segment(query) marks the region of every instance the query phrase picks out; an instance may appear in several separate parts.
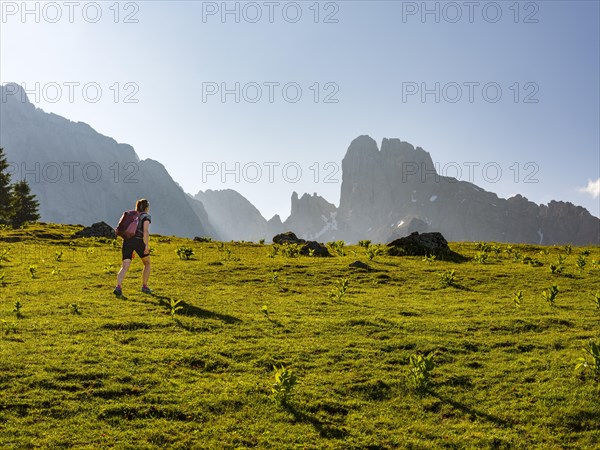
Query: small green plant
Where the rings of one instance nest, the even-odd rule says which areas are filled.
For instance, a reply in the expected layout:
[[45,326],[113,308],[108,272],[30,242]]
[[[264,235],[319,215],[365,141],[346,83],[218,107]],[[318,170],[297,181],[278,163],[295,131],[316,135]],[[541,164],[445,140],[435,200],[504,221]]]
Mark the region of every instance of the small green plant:
[[563,267],[560,265],[554,264],[550,264],[549,269],[552,274],[556,274],[557,275],[561,273],[562,273]]
[[63,253],[62,249],[57,251],[55,251],[55,258],[54,256],[55,261],[60,262],[62,261]]
[[456,273],[454,269],[453,269],[440,273],[438,273],[439,280],[441,284],[441,285],[445,287],[454,285],[456,281]]
[[579,254],[577,259],[576,264],[580,272],[583,272],[585,268],[586,264],[586,257],[581,254]]
[[345,243],[342,239],[337,241],[331,241],[327,243],[327,246],[331,248],[334,251],[340,256],[345,256]]
[[417,353],[410,355],[409,361],[410,363],[409,374],[411,383],[415,390],[420,391],[424,390],[430,385],[431,373],[435,366],[433,359],[434,352],[430,352],[427,356]]
[[596,308],[596,309],[600,310],[600,291],[596,291],[596,293],[592,294],[591,295],[593,300],[592,300]]
[[345,278],[338,282],[337,286],[332,289],[329,294],[329,298],[334,298],[339,301],[343,298],[347,291],[349,284],[349,279]]
[[484,252],[478,252],[476,256],[474,258],[475,261],[480,264],[484,264],[488,262],[488,253]]
[[279,252],[279,245],[275,244],[272,244],[269,249],[269,252],[267,253],[267,257],[272,258],[274,258]]
[[0,324],[5,335],[7,335],[11,332],[16,335],[18,325],[16,321],[9,322],[3,319],[1,321],[0,319]]
[[514,252],[513,257],[513,262],[517,262],[521,261],[522,257],[522,256],[521,252],[517,250],[517,251]]
[[271,280],[276,287],[277,287],[279,291],[284,292],[287,290],[281,286],[279,279],[279,271],[275,270],[272,270],[271,273]]
[[522,291],[518,291],[514,293],[513,294],[513,302],[516,307],[520,307],[523,298],[523,294]]
[[528,256],[524,256],[522,260],[523,264],[528,264],[532,266],[533,267],[539,267],[543,266],[543,263],[537,259],[536,258],[532,258]]
[[1,275],[0,273],[0,287],[2,287],[6,286],[5,275],[3,272]]
[[313,248],[309,248],[308,251],[308,256],[310,257],[314,257],[315,255],[315,249]]
[[52,270],[51,275],[56,276],[61,276],[62,274],[62,270],[56,267]]
[[35,265],[30,265],[28,271],[29,269],[30,276],[35,279],[36,277],[37,279],[37,266]]
[[476,249],[481,251],[484,252],[490,252],[492,249],[492,247],[488,244],[482,241],[481,241],[476,245]]
[[70,312],[75,315],[81,315],[81,312],[77,304],[76,304],[73,303],[68,305]]
[[293,390],[297,383],[297,377],[290,369],[286,368],[283,365],[280,367],[273,366],[275,382],[273,384],[271,388],[271,397],[273,401],[281,405],[286,405],[293,395]]
[[270,312],[267,306],[268,305],[262,305],[261,310],[261,311],[266,318],[268,320],[272,322],[273,322],[273,320],[270,315]]
[[108,264],[104,266],[104,273],[109,274],[114,274],[116,270],[115,269],[112,263],[108,263]]
[[224,242],[218,242],[216,247],[219,252],[223,251],[224,247]]
[[559,292],[558,286],[554,285],[549,288],[548,289],[543,291],[542,294],[545,299],[550,306],[554,307],[555,305],[555,300]]
[[10,253],[8,249],[3,249],[1,253],[0,251],[0,267],[4,261],[10,261],[9,255]]
[[358,243],[358,245],[365,248],[366,249],[371,245],[371,241],[369,240],[360,240]]
[[369,244],[366,248],[366,254],[369,260],[373,260],[376,256],[379,256],[382,252],[380,246],[376,246]]
[[185,246],[179,246],[175,251],[178,256],[180,260],[189,260],[194,255],[194,251],[192,248]]
[[572,246],[569,244],[568,244],[563,247],[563,248],[566,254],[569,255],[572,253]]
[[173,319],[178,311],[183,309],[184,308],[180,304],[182,300],[175,300],[171,298],[169,303],[170,307],[170,314]]
[[265,239],[263,238],[259,240],[259,244],[262,245],[266,244],[265,243]]
[[281,254],[286,257],[293,258],[297,258],[300,254],[301,247],[299,244],[295,243],[291,243],[285,242],[287,243],[282,244],[280,248]]
[[[584,347],[583,350],[586,355],[578,359],[578,363],[575,368],[575,370],[581,370],[585,372],[590,371],[595,379],[600,379],[600,342],[594,342],[590,340],[587,347]],[[591,356],[591,360],[589,362],[587,358],[588,355]]]
[[228,246],[224,251],[226,255],[226,259],[229,260],[231,259],[232,252],[230,248]]
[[21,300],[16,300],[14,304],[13,313],[14,313],[16,318],[19,319],[23,318],[22,310],[23,304],[19,301]]
[[430,255],[426,255],[422,260],[422,261],[427,263],[430,264],[436,261],[436,255],[432,254],[428,254]]

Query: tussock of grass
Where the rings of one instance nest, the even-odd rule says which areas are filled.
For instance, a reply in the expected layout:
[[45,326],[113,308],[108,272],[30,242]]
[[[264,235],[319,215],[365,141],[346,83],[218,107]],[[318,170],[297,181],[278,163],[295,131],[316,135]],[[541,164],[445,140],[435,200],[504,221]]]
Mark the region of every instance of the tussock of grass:
[[[589,340],[600,340],[600,313],[592,299],[600,289],[600,248],[590,248],[583,271],[577,264],[580,248],[550,247],[522,245],[450,243],[452,251],[465,257],[460,262],[376,254],[370,261],[363,246],[346,246],[332,258],[269,256],[269,246],[246,243],[197,242],[173,237],[151,236],[154,297],[140,293],[141,263],[135,259],[124,285],[124,300],[111,295],[120,261],[119,244],[106,239],[71,239],[81,227],[39,224],[24,229],[0,231],[0,324],[0,441],[2,448],[338,448],[562,448],[594,448],[600,444],[599,384],[589,371],[573,371]],[[272,402],[273,367],[291,369],[298,380],[290,400]],[[431,354],[434,362],[427,385],[416,391],[409,377],[410,356]],[[560,289],[553,308],[541,293],[556,284]],[[565,258],[560,274],[547,269],[561,254]],[[328,294],[347,278],[345,294],[333,298]],[[194,250],[190,260],[181,260],[175,250],[184,247]],[[355,260],[368,261],[369,272],[348,267]],[[439,275],[454,270],[454,281],[441,285]],[[523,264],[523,257],[537,260],[541,265]],[[476,259],[479,253],[486,252],[485,264]],[[523,293],[518,305],[513,300],[518,291]],[[21,317],[12,312],[19,301]],[[36,266],[36,278],[31,278],[30,266]]]

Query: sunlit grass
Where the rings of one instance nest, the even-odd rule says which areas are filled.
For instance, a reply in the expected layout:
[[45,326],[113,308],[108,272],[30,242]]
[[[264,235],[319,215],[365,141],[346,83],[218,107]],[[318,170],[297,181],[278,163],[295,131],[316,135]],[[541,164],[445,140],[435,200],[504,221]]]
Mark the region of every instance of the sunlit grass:
[[[0,318],[2,322],[0,345],[0,448],[19,448],[337,448],[592,448],[600,445],[600,387],[589,371],[574,370],[590,340],[600,342],[600,313],[593,300],[600,289],[599,265],[576,263],[583,249],[521,245],[490,244],[451,244],[451,249],[472,259],[461,264],[420,257],[394,257],[369,253],[370,246],[338,246],[331,259],[273,253],[268,244],[199,242],[151,235],[153,297],[140,292],[142,263],[135,259],[123,286],[124,299],[112,295],[121,249],[109,240],[70,239],[77,226],[36,225],[23,230],[0,230]],[[285,402],[273,402],[274,367],[294,373],[293,397]],[[411,379],[411,355],[431,355],[434,363],[425,387],[416,390]],[[555,284],[559,290],[551,306],[542,294]],[[181,260],[176,251],[184,246],[193,250],[189,260]],[[586,261],[600,260],[600,249],[589,247]],[[350,268],[357,259],[368,263],[370,270]],[[560,257],[563,267],[559,274],[549,269]]]

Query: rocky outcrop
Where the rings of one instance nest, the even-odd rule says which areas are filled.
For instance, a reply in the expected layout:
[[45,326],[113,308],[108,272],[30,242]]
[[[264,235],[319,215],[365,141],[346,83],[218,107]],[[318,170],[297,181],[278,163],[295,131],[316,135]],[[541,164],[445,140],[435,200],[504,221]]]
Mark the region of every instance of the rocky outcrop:
[[272,238],[272,242],[279,245],[286,244],[302,244],[306,242],[305,240],[297,237],[295,233],[290,231],[282,233],[277,235]]
[[297,237],[295,233],[288,231],[277,235],[272,238],[272,243],[280,245],[285,245],[294,244],[301,245],[300,254],[306,256],[329,257],[331,255],[325,246],[315,241],[307,241]]
[[441,233],[437,232],[420,234],[417,232],[413,232],[408,236],[397,239],[388,244],[388,254],[392,256],[435,256],[440,259],[446,260],[450,260],[458,262],[466,261],[468,259],[453,251],[449,248],[448,243]]
[[92,237],[101,237],[111,239],[116,239],[116,234],[115,230],[109,225],[104,222],[98,222],[77,232],[72,236],[73,238]]
[[330,203],[315,193],[311,196],[305,193],[300,199],[297,193],[293,192],[291,200],[291,214],[284,223],[285,228],[298,230],[301,237],[305,239],[322,239],[323,236],[329,236],[337,231],[337,219],[336,221],[337,210],[336,206]]
[[376,242],[384,242],[417,231],[440,231],[449,241],[487,241],[553,244],[571,243],[579,245],[600,243],[600,220],[583,208],[564,202],[552,202],[547,205],[536,205],[520,195],[506,200],[471,183],[441,176],[436,172],[429,153],[397,139],[384,139],[379,150],[375,141],[367,136],[360,136],[352,142],[342,162],[343,176],[337,220],[342,240],[353,242],[363,239],[370,239]]
[[151,233],[169,234],[190,237],[197,235],[214,235],[214,230],[196,214],[206,215],[200,202],[192,208],[182,189],[178,186],[160,163],[152,160],[140,160],[131,146],[117,143],[114,139],[100,134],[85,123],[74,122],[54,114],[49,114],[33,105],[18,85],[11,84],[0,87],[0,146],[4,147],[14,180],[26,179],[40,204],[41,219],[46,222],[67,223],[91,223],[102,221],[115,225],[123,211],[134,208],[136,199],[146,198],[150,201],[153,220]]

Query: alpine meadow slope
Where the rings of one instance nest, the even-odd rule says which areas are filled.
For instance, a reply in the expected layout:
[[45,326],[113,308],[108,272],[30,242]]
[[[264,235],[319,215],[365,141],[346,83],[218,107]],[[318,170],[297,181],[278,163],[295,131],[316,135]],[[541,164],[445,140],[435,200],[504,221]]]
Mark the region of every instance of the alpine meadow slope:
[[[600,248],[590,247],[450,243],[450,249],[466,257],[462,264],[428,257],[392,257],[377,247],[336,245],[333,258],[299,257],[292,247],[234,242],[200,242],[151,234],[154,296],[140,293],[141,264],[135,260],[123,286],[125,298],[114,298],[112,290],[120,261],[120,242],[101,238],[71,239],[80,226],[36,224],[19,229],[0,229],[0,442],[3,449],[42,448],[230,449],[243,448],[371,449],[425,448],[597,448],[600,444],[600,374],[594,374],[590,342],[600,344]],[[189,248],[190,259],[179,259],[177,249]],[[367,270],[350,266],[357,259],[367,263]],[[277,378],[275,368],[296,378]]]

